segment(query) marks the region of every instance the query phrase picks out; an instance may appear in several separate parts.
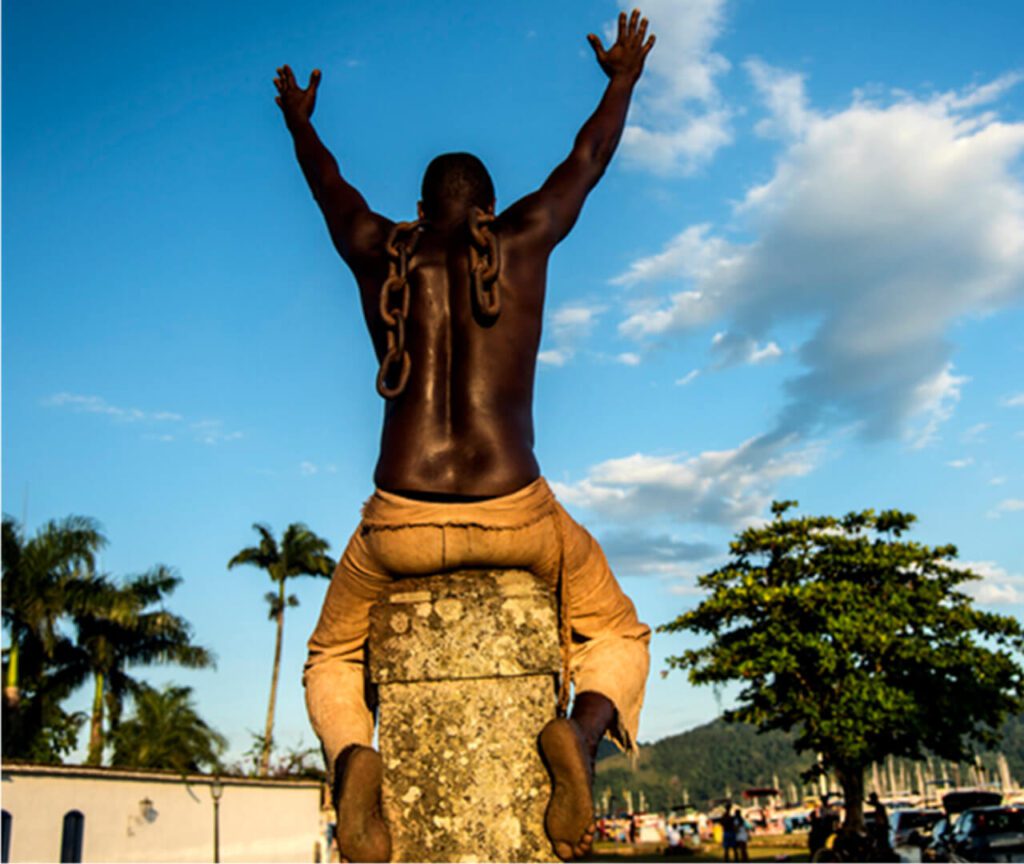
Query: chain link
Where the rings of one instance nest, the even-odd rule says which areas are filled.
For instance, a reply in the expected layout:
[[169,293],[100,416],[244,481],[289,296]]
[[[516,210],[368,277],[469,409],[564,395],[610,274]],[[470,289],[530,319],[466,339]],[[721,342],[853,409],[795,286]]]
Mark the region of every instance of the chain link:
[[475,303],[478,311],[485,317],[493,320],[501,313],[501,287],[498,277],[500,266],[500,251],[497,236],[489,229],[496,217],[474,206],[470,211],[469,222],[471,241],[469,251],[470,273]]
[[414,251],[420,236],[422,221],[395,223],[385,246],[389,261],[388,275],[381,288],[379,303],[380,315],[386,326],[387,349],[381,363],[376,382],[378,392],[384,399],[393,399],[402,393],[408,381],[411,368],[411,358],[405,344],[405,324],[410,311],[411,293],[408,277],[408,262]]

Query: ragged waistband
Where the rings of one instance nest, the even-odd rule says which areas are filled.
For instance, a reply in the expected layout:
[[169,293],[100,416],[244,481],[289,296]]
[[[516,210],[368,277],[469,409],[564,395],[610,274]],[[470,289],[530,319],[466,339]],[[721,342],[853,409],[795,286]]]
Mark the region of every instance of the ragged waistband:
[[379,489],[365,503],[362,510],[364,527],[381,529],[409,527],[419,525],[440,525],[473,526],[482,528],[505,529],[525,527],[551,515],[555,498],[543,477],[508,495],[476,501],[447,503],[418,500]]

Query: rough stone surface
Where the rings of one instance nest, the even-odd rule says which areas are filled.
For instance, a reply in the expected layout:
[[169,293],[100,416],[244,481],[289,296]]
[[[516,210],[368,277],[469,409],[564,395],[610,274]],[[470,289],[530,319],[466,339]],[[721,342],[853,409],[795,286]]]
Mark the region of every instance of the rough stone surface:
[[532,575],[521,571],[469,571],[401,581],[371,612],[370,669],[380,693],[379,742],[384,764],[384,808],[391,831],[396,862],[555,861],[542,824],[550,785],[537,749],[537,734],[555,714],[555,675],[560,667],[557,614],[551,591]]

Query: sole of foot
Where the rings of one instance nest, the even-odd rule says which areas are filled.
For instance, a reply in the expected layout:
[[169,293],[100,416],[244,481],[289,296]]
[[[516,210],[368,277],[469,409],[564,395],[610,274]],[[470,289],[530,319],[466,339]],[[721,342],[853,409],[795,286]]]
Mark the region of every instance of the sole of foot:
[[580,734],[570,720],[560,718],[549,722],[544,728],[539,738],[541,753],[552,780],[552,793],[545,817],[545,827],[555,852],[561,860],[571,860],[582,857],[589,851],[594,836],[593,805],[588,759]]
[[382,762],[379,753],[368,747],[359,747],[350,754],[345,765],[337,808],[337,833],[339,850],[343,859],[352,862],[386,862],[390,860],[391,846],[390,835],[381,811]]

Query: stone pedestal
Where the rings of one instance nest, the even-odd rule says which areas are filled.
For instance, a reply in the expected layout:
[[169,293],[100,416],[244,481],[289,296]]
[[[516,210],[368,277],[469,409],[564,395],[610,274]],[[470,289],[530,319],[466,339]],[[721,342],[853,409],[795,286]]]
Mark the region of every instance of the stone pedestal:
[[556,861],[544,831],[543,818],[549,794],[549,780],[538,753],[537,735],[556,710],[556,675],[560,668],[556,603],[548,587],[524,571],[465,571],[426,578],[401,580],[371,611],[369,651],[370,673],[380,693],[379,745],[384,764],[384,808],[393,838],[394,862]]

